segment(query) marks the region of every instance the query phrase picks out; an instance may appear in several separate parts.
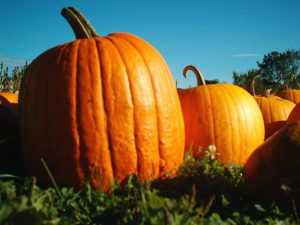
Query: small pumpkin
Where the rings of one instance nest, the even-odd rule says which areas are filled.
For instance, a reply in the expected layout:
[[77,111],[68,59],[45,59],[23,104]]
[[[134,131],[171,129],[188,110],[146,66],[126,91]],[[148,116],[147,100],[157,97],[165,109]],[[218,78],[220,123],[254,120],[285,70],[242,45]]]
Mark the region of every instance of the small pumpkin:
[[300,182],[299,169],[300,171],[300,120],[288,124],[282,128],[270,137],[253,152],[249,158],[244,168],[245,181],[250,190],[264,198],[279,198],[283,197],[285,181],[290,183],[288,184],[299,188]]
[[296,104],[300,103],[300,90],[294,89],[283,89],[285,90],[281,90],[277,95],[281,97],[282,98],[286,99],[295,103]]
[[0,92],[0,104],[4,105],[8,107],[16,112],[17,112],[18,98],[18,94],[10,92]]
[[286,124],[286,121],[290,113],[295,106],[295,103],[292,102],[288,100],[280,98],[279,96],[271,95],[270,93],[271,89],[266,89],[264,95],[255,95],[255,79],[258,74],[259,76],[259,72],[253,76],[253,77],[251,81],[253,96],[260,108],[264,119],[265,131],[265,139],[272,135],[274,133],[281,128]]
[[173,174],[183,161],[184,147],[184,126],[182,114],[174,80],[166,63],[158,51],[145,41],[138,37],[128,33],[114,33],[104,37],[100,37],[81,13],[72,7],[62,9],[62,14],[70,24],[76,36],[77,40],[58,46],[46,51],[36,58],[26,70],[21,82],[19,98],[22,141],[25,165],[27,173],[36,175],[42,182],[49,183],[49,179],[41,162],[42,157],[45,161],[58,184],[66,186],[72,186],[78,189],[83,187],[86,180],[90,181],[93,187],[109,190],[110,184],[115,180],[119,183],[125,181],[130,174],[136,174],[142,181],[163,176],[167,173]]
[[287,121],[288,123],[298,120],[300,120],[300,103],[298,103],[292,110],[289,115]]
[[186,139],[185,144],[185,150],[189,152],[190,148],[196,157],[201,156],[205,153],[198,151],[200,145],[203,151],[210,145],[216,146],[217,150],[220,154],[216,157],[221,162],[226,163],[231,162],[236,164],[243,165],[253,150],[264,141],[264,126],[262,114],[256,102],[253,98],[247,91],[240,87],[232,84],[224,83],[206,85],[204,77],[196,67],[190,65],[184,68],[183,73],[185,77],[189,70],[194,72],[198,82],[198,86],[178,91],[184,118]]

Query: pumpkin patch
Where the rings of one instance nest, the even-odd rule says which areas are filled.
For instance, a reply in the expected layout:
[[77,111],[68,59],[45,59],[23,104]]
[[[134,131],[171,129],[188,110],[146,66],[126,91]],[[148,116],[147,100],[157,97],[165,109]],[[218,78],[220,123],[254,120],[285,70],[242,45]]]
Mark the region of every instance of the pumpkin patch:
[[[50,225],[67,224],[158,224],[270,224],[300,224],[300,103],[297,96],[300,86],[299,80],[300,50],[289,50],[283,53],[275,51],[261,57],[262,47],[270,50],[268,29],[250,29],[259,27],[266,21],[280,21],[272,31],[284,31],[282,35],[276,35],[276,42],[284,44],[283,37],[290,39],[286,43],[293,48],[296,38],[290,31],[295,31],[293,21],[287,21],[283,11],[275,12],[276,6],[290,6],[289,15],[298,15],[288,3],[273,4],[271,14],[263,7],[238,4],[217,8],[218,4],[207,1],[194,1],[190,10],[181,10],[188,5],[184,2],[125,2],[107,1],[77,2],[104,32],[118,30],[123,32],[102,35],[98,34],[89,21],[74,7],[63,8],[61,14],[67,21],[57,19],[57,3],[32,4],[27,2],[12,5],[11,1],[5,1],[4,8],[4,45],[0,45],[0,224],[46,224]],[[171,70],[181,70],[182,64],[197,62],[207,71],[206,80],[198,68],[191,65],[184,67],[182,76],[172,76]],[[185,79],[190,72],[197,80],[197,86],[193,87]],[[238,71],[251,61],[259,66],[244,72]],[[256,12],[261,11],[258,21],[251,17],[254,7]],[[70,39],[66,33],[73,31],[75,38]],[[153,41],[157,50],[146,39]],[[170,60],[170,68],[164,59]],[[255,59],[262,58],[261,64]]]

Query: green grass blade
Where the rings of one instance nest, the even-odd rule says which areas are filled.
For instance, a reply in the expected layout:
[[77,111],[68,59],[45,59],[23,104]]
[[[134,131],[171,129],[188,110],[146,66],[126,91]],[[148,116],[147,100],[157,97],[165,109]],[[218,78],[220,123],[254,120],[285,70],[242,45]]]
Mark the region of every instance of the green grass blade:
[[46,170],[49,177],[50,177],[51,181],[52,182],[57,193],[61,198],[63,197],[62,193],[58,187],[58,186],[51,172],[44,159],[42,157],[41,159],[42,163]]

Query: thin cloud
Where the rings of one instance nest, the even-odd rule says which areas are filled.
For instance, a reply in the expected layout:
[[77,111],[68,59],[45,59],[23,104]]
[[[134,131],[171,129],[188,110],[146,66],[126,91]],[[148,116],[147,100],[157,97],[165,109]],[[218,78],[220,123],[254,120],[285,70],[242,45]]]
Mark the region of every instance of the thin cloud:
[[18,66],[23,65],[27,62],[26,61],[28,62],[29,61],[24,59],[14,58],[8,57],[0,54],[0,62],[1,62],[6,66],[10,67],[14,67]]
[[232,57],[250,57],[261,56],[261,54],[254,54],[249,53],[245,54],[237,54],[229,55]]

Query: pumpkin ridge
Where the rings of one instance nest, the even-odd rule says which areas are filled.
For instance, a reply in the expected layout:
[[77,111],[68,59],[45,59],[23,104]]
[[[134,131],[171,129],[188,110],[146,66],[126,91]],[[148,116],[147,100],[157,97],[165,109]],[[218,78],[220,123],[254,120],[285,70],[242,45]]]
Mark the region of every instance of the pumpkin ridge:
[[[48,105],[49,103],[47,98],[42,97],[47,96],[51,89],[49,89],[48,84],[46,88],[42,88],[36,87],[35,83],[32,88],[36,88],[41,90],[41,91],[40,95],[37,95],[35,100],[33,101],[37,104],[34,107],[37,112],[41,111],[45,111],[44,110],[43,106],[45,105],[46,107],[45,112],[46,110],[46,118],[44,114],[43,118],[39,118],[39,116],[37,116],[36,120],[41,121],[39,120],[47,121],[52,117],[47,117],[48,111],[49,111],[49,107]],[[40,63],[35,65],[35,70],[41,71],[40,72],[40,81],[43,85],[45,87],[43,83],[48,83],[48,82],[51,77],[51,75],[54,71],[53,72],[53,67],[50,67],[50,69],[47,69]],[[50,145],[47,150],[48,151],[44,151],[44,155],[40,155],[45,161],[48,165],[50,169],[51,173],[52,168],[56,169],[52,167],[52,163],[49,159],[51,155],[57,149],[51,149]],[[51,51],[53,52],[48,51],[44,56],[43,60],[52,65],[56,63],[53,59],[51,55],[56,55],[56,52]],[[47,127],[45,127],[50,125],[48,123],[44,123],[45,128],[39,131],[44,134],[39,141],[43,142],[47,142],[49,137],[49,133]],[[42,161],[39,161],[39,164],[42,165]],[[31,122],[33,121],[29,121],[29,123]],[[44,170],[45,172],[45,168],[43,168]]]
[[[239,134],[249,133],[247,132],[249,131],[245,130],[245,127],[243,126],[241,130],[241,128],[238,124],[237,128],[238,126],[238,130]],[[244,115],[246,115],[247,114],[245,110],[245,107],[241,106],[240,107],[239,113],[240,112]],[[246,146],[247,146],[251,145],[248,143],[250,142],[247,138],[246,140],[243,144]],[[239,158],[239,162],[241,159],[241,154],[244,154],[245,155],[244,151],[243,153],[239,151],[239,155],[240,153],[238,160]],[[246,125],[245,126],[247,127],[251,127],[248,124]],[[246,116],[242,116],[245,117],[246,119]],[[243,145],[242,148],[244,148]],[[249,123],[249,121],[247,122]],[[239,144],[240,146],[240,143]]]
[[[73,43],[76,48],[74,51],[73,59],[77,66],[73,67],[75,71],[71,71],[72,75],[72,77],[75,76],[75,80],[74,91],[75,92],[72,100],[75,104],[73,113],[74,115],[74,121],[71,121],[71,123],[74,123],[75,130],[74,135],[74,143],[76,147],[74,149],[74,154],[78,156],[78,158],[74,157],[73,158],[76,166],[76,170],[78,174],[78,175],[81,179],[85,175],[83,171],[82,172],[81,157],[81,147],[82,149],[81,136],[79,130],[78,112],[79,108],[79,102],[80,98],[78,88],[80,87],[78,79],[78,75],[79,61],[78,59],[80,54],[79,53],[81,44],[83,39],[79,39]],[[76,46],[75,44],[76,42],[77,44]]]
[[[163,164],[170,159],[166,159],[166,157],[170,157],[163,152],[165,142],[163,137],[167,136],[168,139],[171,139],[165,133],[166,127],[160,119],[159,119],[161,114],[159,113],[162,109],[159,108],[158,102],[159,94],[156,94],[155,88],[156,90],[159,86],[159,83],[156,88],[155,81],[155,75],[150,75],[152,74],[150,68],[148,60],[146,58],[147,56],[142,53],[141,49],[145,48],[152,47],[149,43],[145,41],[141,44],[136,42],[137,37],[135,35],[129,34],[125,36],[119,33],[116,33],[113,35],[125,40],[133,46],[137,51],[142,58],[145,63],[147,69],[151,79],[152,88],[154,92],[154,96],[156,104],[157,119],[157,129],[159,141],[159,156]],[[176,95],[169,94],[167,95],[173,98],[168,101],[173,106],[169,108],[175,108],[176,105],[176,111],[181,111],[180,103],[179,98],[175,99],[177,95],[175,84],[172,79],[172,76],[168,75],[164,81],[164,85],[170,88],[166,90],[173,90],[169,87],[174,86],[174,93],[175,91]],[[163,58],[157,50],[153,49],[151,53],[159,56],[162,60],[160,63],[162,69],[166,74],[170,74],[169,69]],[[184,134],[180,135],[172,141],[177,141],[176,149],[179,145],[180,147],[180,143],[184,143]],[[179,127],[180,121],[176,119],[173,121],[176,125],[176,127]],[[159,173],[164,174],[165,169],[170,165],[166,165]],[[173,154],[178,154],[180,153],[174,150]],[[162,92],[158,92],[162,95],[166,95]],[[177,157],[184,158],[181,155]],[[176,164],[175,160],[173,164]],[[174,157],[172,153],[173,159]],[[178,102],[178,104],[175,103]],[[183,119],[182,122],[183,124]]]
[[205,90],[206,90],[209,97],[208,100],[209,98],[209,104],[211,107],[211,113],[210,111],[209,115],[212,115],[212,121],[209,121],[213,124],[212,128],[214,129],[211,130],[211,134],[212,140],[210,140],[214,143],[209,143],[209,145],[216,145],[216,133],[215,135],[216,127],[217,126],[215,120],[216,122],[216,116],[213,112],[214,107],[215,107],[213,103],[214,103],[213,99],[214,99],[213,93],[206,87],[208,86],[204,86]]
[[[130,102],[125,106],[131,107],[131,112],[132,116],[130,119],[132,123],[129,134],[128,131],[122,131],[126,133],[126,140],[130,133],[131,141],[129,139],[125,144],[127,148],[126,150],[120,148],[116,145],[112,146],[112,155],[114,164],[113,166],[116,172],[116,177],[120,177],[122,181],[122,179],[126,178],[129,174],[136,173],[139,171],[138,163],[138,159],[136,143],[136,126],[135,113],[136,113],[134,109],[135,107],[132,95],[131,84],[128,73],[129,74],[127,66],[122,54],[123,54],[117,43],[108,36],[104,37],[104,39],[111,47],[111,52],[117,55],[118,63],[122,65],[121,67],[125,69],[126,74],[123,77],[124,81],[128,87],[128,93],[124,93],[130,98]],[[116,100],[122,100],[118,94],[120,91],[116,90],[116,81],[112,81],[111,85],[107,88],[111,88],[111,90],[115,90],[114,93],[116,93]],[[115,132],[116,128],[109,125],[108,128],[111,137],[117,136],[112,132]],[[124,151],[129,151],[131,152],[126,159],[121,157]],[[112,114],[111,116],[108,108],[108,121],[112,121]],[[118,171],[122,173],[122,177],[118,176]],[[116,113],[120,114],[120,112],[116,110],[115,114]],[[118,158],[113,156],[118,156]],[[125,163],[122,161],[125,160]],[[114,74],[113,75],[118,76]],[[111,124],[111,122],[108,123]],[[110,141],[113,142],[113,140]]]
[[[241,144],[240,138],[236,138],[235,141],[232,137],[235,132],[238,133],[238,137],[241,137],[245,132],[244,130],[244,126],[243,125],[242,130],[239,122],[241,118],[241,117],[245,118],[244,114],[245,115],[246,114],[244,109],[246,109],[240,104],[238,104],[239,108],[235,108],[238,106],[234,105],[239,101],[240,97],[238,100],[236,90],[234,92],[232,89],[230,84],[230,86],[226,85],[225,87],[226,91],[223,92],[227,94],[228,94],[229,103],[233,103],[235,110],[234,112],[236,117],[238,117],[238,119],[237,124],[232,124],[232,122],[230,123],[231,129],[229,130],[233,131],[231,134],[232,141],[231,146],[239,146],[237,147],[240,148],[246,148],[243,146],[241,146],[242,142]],[[236,161],[237,161],[241,162],[243,152],[239,151],[237,151],[232,147],[231,150],[230,155],[234,157],[236,160],[231,159],[231,162]],[[248,146],[247,139],[246,142],[242,143],[246,146]],[[239,155],[236,155],[236,152],[238,152]],[[248,127],[248,125],[244,125],[246,126]],[[227,102],[226,106],[228,104]],[[233,144],[236,143],[238,144]],[[237,112],[238,110],[238,114]]]
[[[233,98],[237,96],[236,95],[235,93],[232,93],[232,91],[231,87],[227,86],[222,86],[227,90],[222,93],[221,92],[221,96],[227,95],[226,99],[230,99],[230,100],[226,102],[225,107],[226,105],[226,112],[227,110],[226,116],[230,115],[229,105],[227,104],[234,104],[234,102],[237,101]],[[231,121],[231,123],[229,123],[230,129],[228,129],[230,132],[230,134],[226,136],[230,137],[231,141],[230,140],[230,145],[233,146],[237,145],[240,146],[240,139],[237,140],[236,138],[234,141],[233,136],[234,132],[235,133],[236,128],[240,128],[240,124],[232,124],[232,119],[227,121]],[[236,154],[237,150],[236,152],[233,148],[230,148],[230,153],[226,153],[227,156],[228,154],[235,157],[236,158],[238,158],[238,161],[241,161],[242,156],[241,155],[241,151],[238,151],[239,155],[237,157]],[[238,129],[239,137],[241,136],[241,129]],[[239,113],[238,115],[233,115],[239,117]],[[238,143],[239,144],[235,144],[235,142],[238,142]],[[236,111],[233,113],[236,114]],[[231,158],[231,162],[233,161]],[[233,121],[235,121],[234,119]]]
[[[244,106],[244,99],[237,98],[237,93],[236,93],[238,90],[233,91],[231,87],[229,87],[233,85],[231,83],[230,86],[226,86],[227,91],[225,92],[224,90],[224,93],[228,93],[231,100],[228,102],[231,102],[239,106],[239,108],[236,108],[235,113],[238,118],[237,124],[241,119],[242,118],[247,118],[247,113]],[[232,125],[232,123],[230,123],[232,127],[232,129],[237,128],[234,132],[238,133],[238,137],[240,137],[244,134],[249,132],[248,131],[245,127],[251,127],[251,123],[250,125],[248,124],[253,122],[246,120],[247,124],[243,126],[240,126],[240,124]],[[242,155],[248,154],[249,156],[249,153],[233,150],[235,149],[231,148],[231,154],[234,158],[239,160],[234,160],[230,161],[237,161],[241,162],[241,160],[243,157]],[[245,149],[245,146],[250,146],[253,141],[251,139],[251,141],[247,139],[242,143],[240,142],[240,138],[238,138],[238,142],[236,139],[235,142],[239,144],[231,145],[240,148]],[[253,98],[253,103],[257,104],[256,103],[255,100]],[[236,152],[240,153],[238,154],[240,155],[236,155]],[[242,88],[238,87],[236,88],[240,89]],[[246,103],[249,104],[249,103],[250,102]],[[243,146],[240,145],[243,144]],[[235,152],[235,154],[232,153]]]
[[[96,126],[96,117],[95,113],[99,111],[93,110],[91,114],[89,107],[83,109],[81,101],[90,101],[91,105],[90,107],[94,106],[93,97],[90,92],[84,93],[84,97],[82,97],[83,92],[79,89],[86,88],[79,84],[85,85],[85,83],[88,84],[89,90],[94,89],[93,86],[94,82],[93,77],[94,78],[93,74],[95,69],[92,67],[92,63],[90,59],[92,52],[90,49],[94,49],[96,44],[94,38],[89,39],[85,39],[81,40],[78,49],[82,51],[77,55],[82,55],[88,58],[85,59],[87,65],[84,68],[84,72],[79,60],[77,60],[77,68],[81,68],[81,72],[77,73],[76,80],[77,84],[76,97],[77,102],[76,105],[78,115],[77,120],[78,133],[79,134],[79,159],[78,159],[81,171],[83,178],[93,182],[93,178],[99,174],[92,174],[97,172],[96,166],[98,165],[99,155],[95,154],[93,160],[89,156],[90,152],[85,149],[90,149],[89,144],[94,140],[88,140],[86,136],[91,132],[88,128],[88,131],[83,124],[89,122],[90,129],[95,130],[97,133]],[[97,143],[97,140],[94,144],[94,148],[89,151],[99,151],[95,149]],[[99,59],[93,56],[95,61],[99,63]],[[94,54],[98,55],[98,51],[94,50]],[[83,74],[86,82],[82,82]],[[81,115],[85,115],[85,121],[82,120],[83,116]],[[96,159],[95,155],[98,156]]]
[[[153,91],[153,95],[155,102],[156,112],[156,116],[158,119],[159,115],[158,112],[157,97],[154,91],[154,86],[152,76],[146,61],[141,52],[136,46],[123,36],[117,36],[117,38],[123,39],[125,41],[133,47],[139,54],[145,65],[146,65],[147,73],[149,75],[149,79],[151,82],[151,88]],[[159,124],[159,120],[157,119],[156,128],[158,143],[160,142],[160,133]],[[161,159],[162,157],[160,143],[159,145],[159,151],[157,152],[158,154],[158,158]],[[111,39],[112,38],[108,36],[107,38]],[[161,172],[163,171],[159,171],[159,175]]]
[[[113,176],[114,180],[117,176],[117,170],[116,161],[113,152],[113,140],[111,139],[113,135],[110,129],[109,123],[110,119],[108,105],[104,103],[106,102],[105,99],[107,98],[105,89],[104,80],[104,74],[105,74],[103,70],[104,66],[104,59],[101,59],[100,63],[101,79],[101,80],[103,103],[106,119],[106,129],[108,145],[108,150],[110,157]],[[100,48],[99,45],[101,44],[101,40],[107,40],[107,37],[104,37],[100,39],[96,39],[98,40],[98,46],[97,50],[99,55]]]
[[[109,167],[108,169],[104,168],[99,168],[99,171],[97,167],[95,171],[94,170],[95,174],[90,175],[95,177],[96,186],[100,186],[105,188],[106,183],[102,184],[101,183],[101,176],[105,176],[103,173],[107,171],[108,175],[104,178],[107,179],[108,184],[109,183],[111,182],[109,180],[115,177],[113,166],[113,162],[111,153],[110,148],[111,150],[111,141],[108,134],[108,125],[106,120],[104,118],[104,121],[100,121],[105,123],[105,126],[104,124],[100,124],[100,126],[106,127],[105,132],[105,138],[107,142],[107,148],[102,147],[102,149],[98,149],[104,153],[105,149],[108,154],[109,162]],[[101,96],[101,104],[103,111],[104,117],[107,118],[107,110],[104,103],[103,77],[102,79],[103,72],[101,63],[102,61],[101,57],[99,53],[99,45],[101,41],[101,37],[95,37],[93,42],[96,49],[97,60],[95,61],[99,62],[98,67],[99,65],[99,87],[102,89],[98,91]],[[101,163],[100,155],[98,155],[98,157],[95,161],[96,165],[94,166],[103,165],[103,163]],[[95,126],[97,126],[95,112],[93,116],[95,122]],[[105,154],[100,154],[103,155]]]
[[[109,130],[108,121],[108,110],[104,100],[105,98],[105,91],[103,87],[103,80],[104,72],[103,67],[104,69],[103,63],[104,59],[102,59],[101,54],[98,53],[101,52],[101,46],[100,48],[101,42],[101,40],[104,40],[104,37],[100,38],[96,38],[94,39],[96,44],[97,49],[97,53],[99,61],[100,73],[100,83],[101,91],[102,101],[104,116],[107,119],[104,119],[105,127],[106,128],[105,131],[107,143],[107,151],[109,156],[110,162],[110,166],[109,170],[111,171],[112,178],[114,179],[116,176],[115,171],[115,167],[113,157],[113,155],[111,151],[112,147],[112,142],[110,137],[111,137]],[[108,181],[110,178],[111,177],[107,177]],[[103,174],[100,174],[100,176],[103,176]]]
[[[108,36],[104,38],[111,42],[114,47],[117,51],[122,61],[122,64],[125,65],[126,74],[127,82],[129,86],[131,103],[132,103],[133,110],[132,115],[133,113],[133,123],[134,129],[133,127],[134,133],[134,147],[136,151],[140,151],[141,150],[137,147],[136,138],[137,133],[136,128],[136,117],[135,115],[136,113],[134,109],[135,108],[135,104],[132,91],[132,85],[130,81],[128,67],[125,59],[124,58],[122,51],[119,48],[118,44],[109,36]],[[139,163],[140,159],[139,160],[139,155],[137,152],[136,157],[137,155],[137,161],[136,159],[135,165],[137,169],[138,174],[140,174],[140,167]]]

